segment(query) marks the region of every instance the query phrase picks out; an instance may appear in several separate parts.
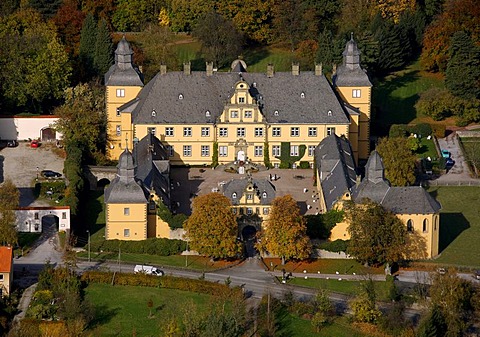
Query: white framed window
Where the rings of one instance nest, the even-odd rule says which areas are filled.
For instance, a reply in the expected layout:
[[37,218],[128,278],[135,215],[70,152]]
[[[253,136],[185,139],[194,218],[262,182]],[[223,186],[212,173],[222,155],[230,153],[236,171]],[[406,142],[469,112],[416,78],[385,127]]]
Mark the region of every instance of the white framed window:
[[272,155],[278,157],[281,155],[280,145],[273,145],[272,148]]
[[168,137],[173,137],[174,135],[174,128],[172,127],[166,127],[165,130],[165,136]]
[[156,128],[154,127],[148,127],[147,129],[147,133],[154,135],[156,134]]
[[232,214],[237,214],[237,209],[236,208],[232,208]]
[[244,117],[247,118],[252,118],[252,111],[250,110],[246,110],[244,113]]
[[238,111],[235,110],[231,111],[231,115],[230,113],[231,118],[238,118]]
[[243,128],[237,128],[237,137],[245,137],[246,131],[245,133],[245,128],[241,127]]
[[62,219],[67,219],[67,215],[66,212],[62,212]]
[[249,193],[247,195],[247,200],[253,200],[253,194]]
[[116,89],[116,97],[125,97],[125,89]]
[[120,136],[121,134],[121,125],[117,125],[116,128],[116,136]]
[[228,128],[224,127],[221,127],[219,130],[219,136],[222,137],[227,137],[228,135]]
[[262,193],[262,198],[265,199],[267,198],[267,193],[265,192]]
[[267,207],[263,208],[263,213],[264,215],[268,215],[269,213],[269,208],[265,208]]
[[298,137],[299,135],[299,127],[291,127],[291,136],[294,137]]
[[254,131],[255,137],[263,137],[263,129],[262,127],[258,127],[256,128],[255,129],[255,133]]
[[352,97],[355,98],[360,98],[361,96],[361,89],[353,89],[352,92]]
[[169,157],[173,157],[174,155],[174,146],[172,145],[167,145],[166,147],[167,153]]
[[119,117],[121,116],[120,110],[118,107],[116,110],[116,116]]
[[279,163],[275,163],[273,164],[275,169],[278,169],[279,167]]
[[184,145],[183,148],[183,156],[188,157],[192,156],[192,149],[191,145]]
[[227,157],[228,155],[228,147],[226,146],[219,146],[219,156],[222,157]]
[[202,127],[201,130],[201,136],[204,137],[209,137],[210,135],[210,128],[208,127]]
[[298,156],[299,154],[299,146],[297,145],[291,145],[290,148],[290,155],[293,156]]
[[279,127],[273,127],[272,130],[272,136],[275,137],[280,137],[281,135],[281,128]]
[[201,145],[201,155],[202,157],[206,157],[210,156],[210,150],[209,152],[210,146],[208,145]]
[[191,137],[192,135],[192,128],[190,127],[184,127],[183,130],[183,136],[186,137]]
[[309,127],[308,130],[308,136],[311,137],[316,137],[317,135],[317,128],[315,127]]
[[124,237],[129,237],[130,235],[130,230],[128,229],[124,229]]
[[130,215],[130,208],[126,207],[124,209],[124,215],[126,216]]
[[254,149],[254,155],[255,157],[259,157],[263,156],[263,146],[255,146]]
[[252,215],[253,211],[254,210],[250,207],[248,207],[247,210],[247,215]]
[[313,145],[309,145],[308,148],[308,156],[312,157],[314,156],[315,146]]
[[327,127],[327,136],[329,136],[333,134],[335,134],[335,127]]
[[239,103],[245,103],[245,97],[239,97]]

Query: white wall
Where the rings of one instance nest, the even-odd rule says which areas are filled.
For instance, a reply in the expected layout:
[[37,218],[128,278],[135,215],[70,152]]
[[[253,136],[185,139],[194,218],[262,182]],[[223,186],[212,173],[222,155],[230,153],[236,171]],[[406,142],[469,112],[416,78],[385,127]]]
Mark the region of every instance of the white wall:
[[[8,140],[17,140],[21,141],[31,139],[37,139],[41,137],[41,130],[48,127],[52,127],[54,122],[58,120],[58,117],[54,116],[36,116],[34,117],[4,117],[0,118],[0,138]],[[61,135],[58,131],[56,134],[56,139],[60,139]]]
[[[54,215],[58,217],[59,221],[59,231],[65,231],[70,228],[70,209],[67,205],[67,207],[26,207],[15,210],[16,216],[16,227],[19,232],[42,232],[42,217],[49,215]],[[35,213],[38,213],[38,219],[35,219]]]

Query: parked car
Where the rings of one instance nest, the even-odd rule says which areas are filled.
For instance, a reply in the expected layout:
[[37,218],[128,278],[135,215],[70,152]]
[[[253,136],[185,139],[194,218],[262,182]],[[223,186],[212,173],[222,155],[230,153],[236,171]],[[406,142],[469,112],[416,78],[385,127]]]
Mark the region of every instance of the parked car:
[[51,170],[42,170],[41,172],[41,176],[47,178],[58,178],[62,176],[62,174]]
[[441,154],[443,158],[450,158],[451,154],[448,150],[441,150]]
[[161,270],[155,267],[146,265],[136,265],[134,268],[134,272],[135,274],[139,273],[143,273],[148,275],[163,276],[164,274],[165,273]]
[[41,145],[40,144],[37,140],[32,140],[30,144],[31,147],[33,148],[37,148]]
[[445,163],[445,164],[447,167],[451,167],[454,166],[455,162],[452,158],[446,158]]
[[480,280],[480,270],[476,270],[473,275],[474,278],[478,280]]
[[10,140],[8,141],[7,142],[7,147],[17,147],[18,145],[18,141],[16,140]]

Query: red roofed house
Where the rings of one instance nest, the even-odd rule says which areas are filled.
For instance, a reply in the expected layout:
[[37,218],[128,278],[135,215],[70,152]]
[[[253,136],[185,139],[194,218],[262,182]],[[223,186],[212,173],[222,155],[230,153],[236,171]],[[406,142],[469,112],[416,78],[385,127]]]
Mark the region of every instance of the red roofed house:
[[7,296],[10,294],[11,286],[13,283],[13,248],[11,247],[2,246],[0,249],[0,296]]

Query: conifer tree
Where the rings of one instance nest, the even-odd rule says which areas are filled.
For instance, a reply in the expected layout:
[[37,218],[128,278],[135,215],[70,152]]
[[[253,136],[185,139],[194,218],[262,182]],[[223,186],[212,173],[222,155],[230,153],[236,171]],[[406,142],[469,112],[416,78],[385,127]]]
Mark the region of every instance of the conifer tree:
[[5,244],[10,245],[17,243],[17,232],[15,226],[15,222],[16,218],[14,210],[19,207],[19,200],[20,192],[11,180],[7,179],[0,187],[0,244],[5,245]]
[[112,39],[106,22],[103,18],[99,24],[97,30],[95,47],[94,62],[95,67],[97,75],[101,76],[107,72],[113,62],[113,55],[112,57],[113,46]]
[[95,74],[94,65],[94,59],[96,43],[97,25],[94,18],[92,14],[88,14],[83,23],[81,33],[79,49],[79,53],[80,63],[83,70],[82,75],[82,80],[87,81]]

